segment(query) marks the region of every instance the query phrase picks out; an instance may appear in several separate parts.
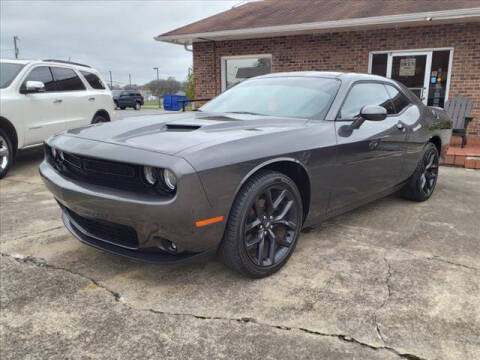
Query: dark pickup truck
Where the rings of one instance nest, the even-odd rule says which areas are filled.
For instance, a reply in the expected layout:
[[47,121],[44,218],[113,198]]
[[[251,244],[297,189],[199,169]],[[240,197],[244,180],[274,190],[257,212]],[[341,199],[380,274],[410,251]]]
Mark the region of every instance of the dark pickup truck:
[[136,110],[140,110],[141,107],[144,103],[144,99],[142,95],[138,91],[132,90],[114,90],[112,92],[113,98],[116,108],[124,109],[128,107],[132,107]]

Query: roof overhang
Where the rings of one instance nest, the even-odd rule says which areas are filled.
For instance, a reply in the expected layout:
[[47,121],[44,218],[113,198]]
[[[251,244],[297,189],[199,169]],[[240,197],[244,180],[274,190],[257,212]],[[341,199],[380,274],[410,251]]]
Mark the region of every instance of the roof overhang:
[[196,42],[232,40],[273,37],[306,34],[362,30],[382,28],[387,28],[435,25],[472,22],[480,22],[480,7],[472,8],[438,11],[371,17],[297,24],[229,30],[173,35],[159,35],[154,38],[155,40],[177,44],[186,45]]

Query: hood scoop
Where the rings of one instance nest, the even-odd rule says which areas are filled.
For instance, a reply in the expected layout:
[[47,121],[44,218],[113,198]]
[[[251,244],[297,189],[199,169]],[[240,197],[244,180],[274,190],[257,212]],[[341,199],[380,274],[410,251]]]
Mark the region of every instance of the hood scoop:
[[169,132],[190,132],[198,129],[202,126],[183,124],[166,124],[166,131]]

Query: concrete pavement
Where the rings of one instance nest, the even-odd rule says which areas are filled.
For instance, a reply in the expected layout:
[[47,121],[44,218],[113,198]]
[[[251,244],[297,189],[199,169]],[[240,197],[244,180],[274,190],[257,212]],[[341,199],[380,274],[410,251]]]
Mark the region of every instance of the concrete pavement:
[[92,358],[233,359],[480,359],[480,171],[442,167],[435,195],[426,203],[413,203],[391,196],[334,219],[302,234],[295,252],[286,266],[274,276],[259,281],[242,278],[214,260],[186,265],[165,266],[142,264],[104,253],[79,243],[62,226],[58,206],[39,178],[37,168],[41,158],[40,150],[23,152],[8,177],[0,182],[1,283],[0,348],[2,359],[35,358]]

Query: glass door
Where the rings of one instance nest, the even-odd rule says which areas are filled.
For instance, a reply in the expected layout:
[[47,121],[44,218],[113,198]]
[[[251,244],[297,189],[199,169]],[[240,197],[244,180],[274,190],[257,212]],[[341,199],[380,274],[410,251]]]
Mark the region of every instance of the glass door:
[[388,57],[387,72],[387,76],[402,83],[414,93],[427,105],[428,97],[432,53],[430,50],[425,52],[402,52],[393,53]]

